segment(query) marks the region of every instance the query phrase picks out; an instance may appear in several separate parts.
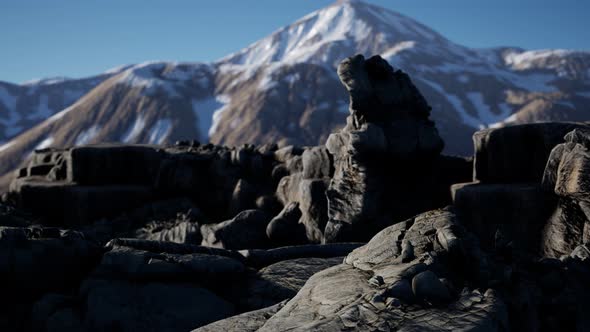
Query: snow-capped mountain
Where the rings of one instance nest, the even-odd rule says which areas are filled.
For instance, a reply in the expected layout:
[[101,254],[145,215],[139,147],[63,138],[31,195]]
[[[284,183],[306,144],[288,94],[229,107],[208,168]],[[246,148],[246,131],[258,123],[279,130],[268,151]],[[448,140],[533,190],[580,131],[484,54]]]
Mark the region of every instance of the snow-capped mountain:
[[54,80],[18,85],[0,83],[0,140],[23,133],[0,147],[0,175],[14,169],[35,149],[52,146],[67,146],[108,141],[161,144],[181,139],[195,139],[228,145],[270,142],[305,145],[323,144],[330,132],[343,125],[348,112],[348,97],[338,79],[335,68],[343,58],[360,53],[366,56],[380,54],[396,67],[408,72],[433,107],[432,116],[446,142],[446,153],[471,154],[471,133],[483,127],[525,122],[555,120],[590,120],[590,111],[585,107],[590,101],[590,53],[564,50],[528,51],[516,48],[474,49],[456,44],[411,18],[361,1],[339,1],[334,4],[310,14],[242,50],[209,64],[195,63],[153,62],[121,67],[94,77],[78,80]]

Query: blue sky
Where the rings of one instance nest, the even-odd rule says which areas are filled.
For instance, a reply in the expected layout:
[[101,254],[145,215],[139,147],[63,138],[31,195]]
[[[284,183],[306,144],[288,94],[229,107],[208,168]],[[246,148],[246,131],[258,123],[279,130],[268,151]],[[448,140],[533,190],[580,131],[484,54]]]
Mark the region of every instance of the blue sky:
[[[150,60],[211,61],[238,50],[312,11],[330,4],[331,0],[73,0],[0,0],[0,81],[22,82],[30,79],[55,76],[81,77],[92,75],[123,64],[137,63]],[[492,1],[468,0],[365,0],[371,3],[394,10],[418,20],[456,42],[473,47],[518,46],[530,49],[545,48],[567,48],[590,50],[590,0],[496,0]]]

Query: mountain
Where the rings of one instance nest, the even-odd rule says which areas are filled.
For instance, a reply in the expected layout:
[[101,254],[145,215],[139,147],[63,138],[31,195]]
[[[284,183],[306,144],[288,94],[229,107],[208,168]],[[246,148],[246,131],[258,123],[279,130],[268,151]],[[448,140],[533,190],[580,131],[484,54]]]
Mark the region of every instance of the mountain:
[[228,145],[270,142],[305,145],[323,144],[329,133],[344,124],[348,111],[348,97],[335,72],[336,65],[345,57],[360,53],[366,56],[380,54],[394,66],[407,72],[433,108],[432,117],[446,143],[445,154],[472,154],[471,134],[480,128],[538,121],[590,120],[590,111],[586,106],[590,101],[590,52],[555,50],[528,51],[517,48],[474,49],[457,44],[411,18],[361,1],[339,1],[308,15],[244,49],[212,63],[151,62],[119,68],[94,77],[77,80],[43,81],[22,85],[0,84],[0,138],[7,139],[20,134],[0,147],[0,175],[13,170],[35,149],[78,145],[105,141],[162,144],[184,139],[195,139]]

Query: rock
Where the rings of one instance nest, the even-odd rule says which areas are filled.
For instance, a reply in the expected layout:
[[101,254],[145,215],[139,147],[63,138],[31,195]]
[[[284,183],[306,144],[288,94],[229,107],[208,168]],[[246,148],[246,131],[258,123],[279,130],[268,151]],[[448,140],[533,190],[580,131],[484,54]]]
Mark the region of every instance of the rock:
[[232,215],[236,215],[242,211],[255,208],[256,206],[256,202],[257,192],[256,187],[241,178],[237,183],[233,191],[231,200],[230,205],[230,212]]
[[400,279],[399,281],[395,282],[392,286],[388,288],[386,293],[388,297],[391,297],[399,299],[407,303],[414,303],[415,299],[411,283],[406,279]]
[[218,224],[206,225],[201,225],[201,231],[203,238],[202,245],[206,246],[229,249],[266,248],[269,244],[266,234],[266,230],[271,218],[265,213],[259,210],[247,210],[240,213],[232,219]]
[[303,154],[304,150],[300,148],[291,145],[279,149],[274,152],[274,156],[277,161],[284,163],[288,160],[296,156],[300,156]]
[[305,226],[307,238],[311,243],[321,243],[323,238],[323,234],[328,218],[326,191],[329,181],[326,179],[305,179],[300,182],[299,189],[299,208],[302,214],[300,219],[300,223]]
[[276,215],[282,211],[283,207],[279,200],[273,195],[262,195],[256,199],[256,208],[265,212],[271,215]]
[[217,286],[224,282],[240,279],[245,271],[244,265],[238,260],[225,256],[219,256],[214,254],[196,253],[179,254],[162,252],[158,253],[149,252],[127,247],[114,247],[104,255],[100,264],[92,274],[96,277],[113,279],[123,279],[133,281],[161,281],[182,282],[186,281],[197,282],[203,285],[210,285]]
[[159,170],[161,158],[163,157],[163,151],[153,146],[141,145],[131,145],[101,144],[76,147],[71,149],[71,159],[69,162],[69,168],[72,175],[67,177],[70,181],[82,185],[139,185],[152,186]]
[[405,263],[412,261],[415,257],[414,252],[414,248],[411,242],[407,240],[402,240],[401,245],[401,260],[404,264]]
[[16,296],[15,300],[24,300],[38,296],[45,292],[63,290],[80,281],[90,270],[99,258],[100,250],[94,244],[87,241],[81,233],[74,231],[49,228],[34,226],[36,227],[24,228],[0,227],[0,272],[4,281],[3,293],[8,303],[11,296]]
[[[412,189],[420,186],[425,174],[433,174],[430,164],[435,162],[444,145],[433,123],[428,119],[431,109],[406,74],[399,70],[395,71],[378,55],[367,60],[359,55],[342,61],[338,69],[339,76],[350,95],[350,113],[346,126],[340,133],[332,135],[325,146],[333,155],[335,171],[327,192],[329,221],[325,229],[324,241],[329,242],[352,240],[366,240],[388,224],[382,222],[391,216],[405,218],[422,211],[423,206],[415,206]],[[429,175],[425,183],[432,183]]]
[[303,179],[314,179],[328,177],[328,178],[332,176],[333,170],[332,159],[330,154],[326,148],[319,146],[304,150],[302,157],[303,173]]
[[136,232],[135,237],[139,239],[151,240],[169,242],[181,243],[200,244],[202,240],[202,238],[198,224],[187,221],[182,221],[178,222],[169,223],[163,222],[154,222]]
[[543,255],[553,258],[557,258],[563,255],[567,255],[584,241],[584,231],[588,221],[586,216],[577,203],[562,198],[544,226],[541,237],[542,245],[541,247]]
[[587,124],[571,123],[536,123],[521,125],[511,126],[494,129],[485,129],[474,134],[473,138],[475,146],[474,179],[485,183],[508,183],[527,182],[540,183],[547,161],[552,149],[557,145],[564,142],[564,136],[575,128],[587,128]]
[[465,225],[473,232],[478,235],[484,248],[494,248],[495,232],[499,229],[511,239],[518,239],[515,243],[519,248],[531,252],[537,252],[541,244],[541,235],[544,224],[551,214],[557,203],[553,195],[546,192],[540,184],[493,184],[466,183],[453,185],[451,189],[453,200],[457,210],[464,214]]
[[258,249],[239,251],[246,259],[246,265],[257,268],[261,268],[282,261],[301,258],[329,258],[345,256],[357,248],[361,247],[363,243],[336,243],[332,244],[291,246],[264,250],[256,250]]
[[241,304],[242,308],[249,311],[270,306],[295,296],[309,278],[316,273],[338,264],[342,263],[343,257],[323,258],[311,258],[301,258],[281,261],[263,268],[253,277],[249,279],[245,287],[245,293],[242,297]]
[[566,135],[566,143],[556,146],[551,153],[543,177],[543,185],[546,190],[553,192],[559,196],[558,206],[554,210],[544,227],[542,238],[542,252],[549,257],[558,257],[568,254],[578,246],[590,240],[590,188],[588,184],[589,180],[587,174],[590,169],[590,154],[587,149],[589,129],[576,129]]
[[275,217],[271,221],[268,225],[266,231],[267,236],[272,242],[285,245],[294,244],[301,244],[307,241],[305,230],[305,226],[299,223],[301,216],[301,212],[299,208],[299,203],[295,202],[291,202]]
[[40,181],[30,178],[16,179],[11,185],[11,191],[18,196],[18,206],[23,209],[43,218],[46,225],[63,226],[74,226],[85,225],[103,217],[113,217],[123,212],[143,205],[153,199],[153,192],[150,187],[142,186],[79,186],[72,183]]
[[[344,263],[321,271],[312,276],[291,300],[262,326],[259,331],[288,331],[397,330],[478,330],[501,331],[508,329],[507,307],[495,291],[487,291],[484,295],[477,290],[467,289],[457,298],[452,297],[445,283],[459,286],[477,281],[486,263],[486,255],[480,252],[478,240],[460,226],[458,218],[450,208],[424,213],[405,222],[393,225],[379,232],[368,244],[356,249],[346,257]],[[453,252],[435,244],[439,230],[445,230],[447,238],[456,238],[465,249],[464,255],[459,262],[451,256]],[[404,264],[400,258],[403,240],[413,243],[417,260]],[[443,283],[437,276],[443,276],[448,279]],[[428,302],[441,306],[432,308]]]
[[282,178],[279,183],[276,190],[276,195],[280,202],[284,205],[286,205],[291,202],[300,202],[300,197],[299,192],[300,184],[302,181],[302,173],[299,172]]
[[268,307],[234,316],[212,323],[194,330],[191,332],[207,332],[230,331],[252,332],[256,332],[259,328],[263,326],[265,322],[285,305],[287,301],[284,301]]
[[86,301],[84,305],[86,309],[84,323],[85,329],[93,331],[188,331],[218,320],[234,315],[234,306],[217,296],[210,291],[192,284],[184,283],[162,283],[155,282],[141,283],[112,280],[88,280],[81,286],[81,293]]
[[419,299],[421,299],[433,304],[444,304],[450,301],[451,297],[447,288],[432,271],[425,271],[416,275],[412,280],[412,290],[415,296]]
[[178,254],[182,255],[187,254],[205,254],[229,257],[242,262],[244,261],[244,256],[234,251],[217,248],[213,248],[189,244],[182,244],[171,242],[166,242],[146,240],[125,238],[118,238],[110,241],[105,245],[105,249],[111,250],[115,248],[124,247],[131,248],[142,251],[146,251],[154,253],[159,253]]

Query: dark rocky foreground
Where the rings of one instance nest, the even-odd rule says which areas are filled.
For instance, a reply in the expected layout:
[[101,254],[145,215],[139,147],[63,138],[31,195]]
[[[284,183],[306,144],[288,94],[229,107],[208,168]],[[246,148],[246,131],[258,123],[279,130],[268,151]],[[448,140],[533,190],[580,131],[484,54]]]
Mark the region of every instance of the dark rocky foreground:
[[543,123],[479,131],[474,137],[474,160],[440,155],[444,145],[430,116],[430,107],[405,73],[394,70],[378,56],[367,60],[359,56],[344,60],[337,72],[352,98],[346,127],[330,136],[325,146],[307,147],[247,146],[232,148],[181,141],[174,146],[99,145],[35,151],[30,166],[19,171],[0,207],[1,286],[0,331],[491,331],[590,331],[590,246],[590,126],[582,123]]

